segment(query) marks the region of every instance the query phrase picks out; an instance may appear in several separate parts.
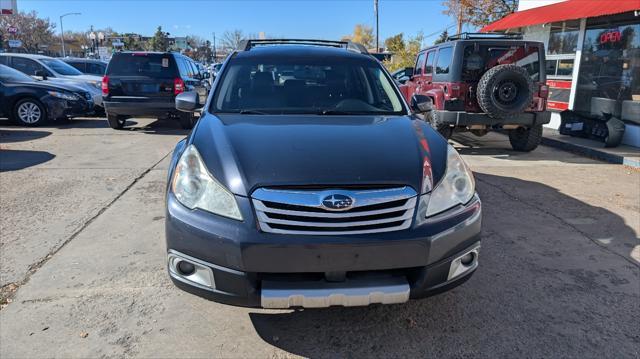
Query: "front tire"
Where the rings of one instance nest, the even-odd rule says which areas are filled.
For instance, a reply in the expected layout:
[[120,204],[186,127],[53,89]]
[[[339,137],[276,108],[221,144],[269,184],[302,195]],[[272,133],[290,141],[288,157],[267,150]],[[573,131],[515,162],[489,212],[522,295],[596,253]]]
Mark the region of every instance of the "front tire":
[[542,125],[537,125],[529,128],[525,128],[521,127],[516,129],[511,130],[510,129],[508,133],[510,142],[512,147],[514,151],[528,152],[533,151],[541,142],[542,137],[543,129]]
[[453,132],[453,127],[446,123],[443,123],[439,117],[436,111],[432,110],[432,111],[427,112],[425,116],[425,120],[435,129],[447,140],[452,136]]
[[197,119],[192,112],[186,112],[185,113],[181,113],[178,118],[180,125],[183,129],[189,130],[193,128],[197,121]]
[[126,117],[121,115],[113,115],[107,114],[107,120],[109,125],[112,129],[116,129],[118,130],[123,129],[124,126],[126,122]]
[[39,100],[32,98],[26,98],[21,100],[20,100],[14,105],[13,118],[15,122],[25,126],[38,126],[42,124],[46,121],[47,115],[46,108]]

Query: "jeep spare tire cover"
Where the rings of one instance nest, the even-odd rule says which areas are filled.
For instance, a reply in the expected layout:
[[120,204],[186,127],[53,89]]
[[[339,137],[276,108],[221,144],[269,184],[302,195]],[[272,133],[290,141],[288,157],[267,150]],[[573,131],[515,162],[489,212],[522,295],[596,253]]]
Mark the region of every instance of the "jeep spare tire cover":
[[477,98],[479,105],[483,111],[492,117],[497,118],[508,118],[524,112],[532,102],[534,90],[534,84],[527,71],[523,68],[519,66],[510,64],[496,66],[488,70],[481,78],[478,84],[477,94]]

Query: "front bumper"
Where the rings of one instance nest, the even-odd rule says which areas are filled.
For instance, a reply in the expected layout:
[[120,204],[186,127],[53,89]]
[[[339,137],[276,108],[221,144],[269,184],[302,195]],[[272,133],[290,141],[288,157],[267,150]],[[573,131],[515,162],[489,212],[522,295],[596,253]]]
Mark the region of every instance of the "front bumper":
[[[479,247],[481,223],[481,205],[476,195],[469,203],[430,220],[415,218],[410,229],[385,233],[335,236],[289,235],[264,233],[258,229],[249,199],[237,196],[237,201],[245,221],[241,222],[221,217],[199,210],[190,210],[178,203],[173,194],[167,193],[166,237],[169,256],[182,256],[193,259],[206,272],[211,271],[213,286],[199,285],[184,279],[170,268],[169,273],[174,283],[184,290],[218,302],[234,305],[254,307],[281,307],[273,304],[286,302],[293,306],[318,306],[400,302],[399,298],[420,298],[435,294],[464,282],[475,271],[475,265],[453,277],[451,275],[452,263],[463,255]],[[406,297],[394,289],[385,296],[380,296],[386,289],[377,290],[370,296],[361,291],[349,297],[354,288],[333,288],[336,292],[324,299],[304,300],[318,295],[318,290],[331,294],[325,289],[339,285],[326,283],[324,275],[329,272],[346,272],[347,282],[353,279],[356,287],[367,281],[383,286],[388,280],[397,284],[398,280],[406,282],[408,290]],[[291,297],[272,296],[284,286],[292,289],[299,288]],[[264,299],[270,296],[276,298],[271,301]],[[335,301],[339,295],[344,299]],[[418,209],[416,215],[424,212]]]
[[518,125],[530,127],[533,126],[546,124],[550,122],[551,113],[549,111],[535,112],[525,112],[513,117],[506,119],[494,118],[485,113],[473,113],[462,111],[435,110],[440,121],[449,125],[460,126],[485,125],[490,127],[506,125]]
[[42,101],[47,105],[48,117],[52,120],[63,118],[68,118],[88,115],[94,113],[94,103],[89,100],[82,99],[75,101],[64,100],[49,96]]

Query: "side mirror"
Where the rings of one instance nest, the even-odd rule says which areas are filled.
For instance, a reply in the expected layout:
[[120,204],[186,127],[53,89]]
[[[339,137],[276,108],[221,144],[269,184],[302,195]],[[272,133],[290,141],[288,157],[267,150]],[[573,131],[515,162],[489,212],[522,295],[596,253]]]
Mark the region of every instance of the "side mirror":
[[36,72],[35,70],[34,76],[42,78],[42,80],[47,80],[47,75],[46,71],[41,70],[37,70]]
[[406,76],[402,76],[398,81],[400,84],[404,84],[411,79],[409,78],[411,77]]
[[411,98],[410,106],[412,111],[416,113],[425,113],[431,111],[433,108],[433,102],[431,98],[427,96],[422,95],[414,94]]
[[211,76],[209,72],[204,72],[203,74],[203,78],[205,79],[209,79]]
[[194,112],[198,107],[198,94],[194,91],[187,91],[189,92],[184,92],[176,96],[175,101],[175,106],[177,110],[185,112]]
[[414,72],[414,68],[412,67],[406,67],[404,70],[404,75],[401,77],[406,77],[411,78],[413,76]]

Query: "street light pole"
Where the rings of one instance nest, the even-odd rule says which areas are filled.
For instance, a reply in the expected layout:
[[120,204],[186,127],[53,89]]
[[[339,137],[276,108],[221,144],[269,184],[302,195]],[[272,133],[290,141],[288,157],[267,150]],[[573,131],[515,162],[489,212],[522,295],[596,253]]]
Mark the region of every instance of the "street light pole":
[[81,15],[81,13],[67,13],[60,16],[60,23],[61,33],[62,53],[62,57],[65,57],[66,55],[65,50],[64,35],[63,24],[63,20],[62,22],[63,17],[70,15]]
[[376,21],[376,51],[374,52],[378,53],[379,51],[379,25],[378,6],[378,0],[374,0],[374,9]]

